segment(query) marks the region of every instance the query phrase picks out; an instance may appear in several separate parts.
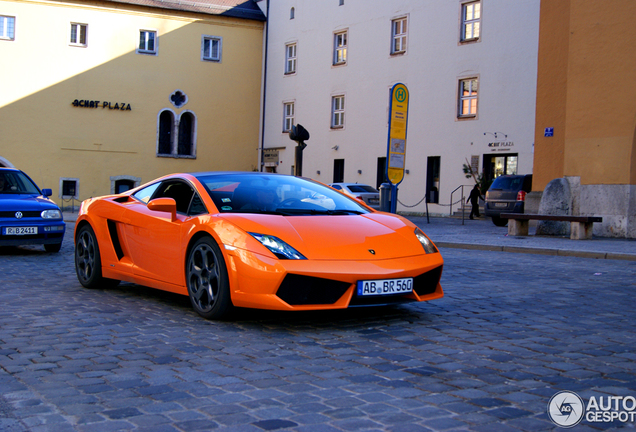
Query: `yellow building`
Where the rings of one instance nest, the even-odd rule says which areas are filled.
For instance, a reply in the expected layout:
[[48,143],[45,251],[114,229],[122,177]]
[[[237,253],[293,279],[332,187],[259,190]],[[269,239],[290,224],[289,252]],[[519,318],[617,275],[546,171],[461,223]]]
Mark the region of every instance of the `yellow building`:
[[572,214],[603,216],[603,223],[594,229],[595,235],[636,238],[636,88],[633,84],[636,67],[636,27],[633,22],[636,15],[636,2],[632,0],[542,0],[541,4],[533,190],[541,192],[551,180],[566,177],[572,192]]
[[135,0],[99,1],[0,0],[0,83],[0,165],[23,169],[42,187],[52,188],[55,200],[65,207],[89,197],[118,192],[171,172],[219,170],[252,170],[258,162],[264,15],[254,2],[238,0],[197,0],[192,2]]

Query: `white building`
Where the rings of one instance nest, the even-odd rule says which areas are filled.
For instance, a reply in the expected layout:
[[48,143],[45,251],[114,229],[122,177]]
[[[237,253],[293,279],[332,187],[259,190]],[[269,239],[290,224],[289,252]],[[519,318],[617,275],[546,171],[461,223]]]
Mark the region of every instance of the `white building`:
[[311,134],[304,152],[303,175],[327,183],[340,181],[366,183],[376,186],[383,182],[386,163],[390,90],[395,83],[405,83],[409,92],[408,130],[404,179],[399,186],[399,211],[425,212],[424,195],[429,192],[430,213],[449,214],[450,193],[462,184],[469,185],[474,181],[465,177],[462,167],[467,162],[490,177],[503,173],[532,173],[540,0],[318,0],[265,0],[258,4],[268,11],[268,22],[262,162],[263,170],[293,173],[295,143],[289,139],[288,131],[292,124],[302,124]]

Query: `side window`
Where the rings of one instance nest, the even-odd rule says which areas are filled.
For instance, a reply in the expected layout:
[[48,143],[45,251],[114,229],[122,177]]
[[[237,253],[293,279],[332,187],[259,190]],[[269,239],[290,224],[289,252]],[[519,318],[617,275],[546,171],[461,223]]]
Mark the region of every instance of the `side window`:
[[478,97],[478,80],[475,78],[460,80],[459,83],[459,103],[458,118],[473,118],[477,115]]
[[221,61],[221,54],[222,40],[220,37],[212,36],[207,36],[203,35],[202,38],[202,60],[208,61],[219,62]]
[[343,31],[345,32],[334,33],[334,44],[333,61],[333,65],[342,65],[347,63],[347,41],[348,37],[347,31]]
[[290,132],[294,123],[294,103],[292,102],[283,103],[284,107],[284,113],[283,132]]
[[88,24],[71,23],[70,44],[74,46],[87,47],[87,30]]
[[392,41],[391,54],[400,54],[406,52],[407,34],[407,18],[403,17],[392,21]]
[[140,30],[139,37],[139,43],[137,52],[145,54],[157,54],[157,32],[148,30]]
[[197,193],[194,193],[190,206],[188,213],[187,212],[188,216],[195,216],[203,214],[207,214],[208,212],[203,202],[200,197]]
[[286,51],[285,58],[286,62],[285,67],[285,74],[292,74],[296,72],[296,57],[297,59],[296,53],[297,47],[296,43],[286,44]]
[[155,183],[140,190],[133,194],[133,197],[142,202],[146,204],[148,203],[157,189],[161,183]]
[[177,213],[187,214],[195,190],[188,184],[181,181],[169,180],[163,182],[155,194],[152,198],[171,198],[175,200],[177,207]]
[[461,20],[462,24],[461,33],[461,42],[477,41],[480,37],[481,11],[481,1],[474,1],[472,2],[462,4],[462,15]]

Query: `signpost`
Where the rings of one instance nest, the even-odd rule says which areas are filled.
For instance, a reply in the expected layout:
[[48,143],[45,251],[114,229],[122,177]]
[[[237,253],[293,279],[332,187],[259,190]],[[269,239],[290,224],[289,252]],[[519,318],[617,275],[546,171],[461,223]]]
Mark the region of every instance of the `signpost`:
[[406,148],[409,94],[406,86],[401,83],[397,83],[391,89],[391,101],[389,119],[389,128],[387,144],[387,167],[386,176],[391,185],[391,212],[396,214],[397,202],[397,187],[404,179]]

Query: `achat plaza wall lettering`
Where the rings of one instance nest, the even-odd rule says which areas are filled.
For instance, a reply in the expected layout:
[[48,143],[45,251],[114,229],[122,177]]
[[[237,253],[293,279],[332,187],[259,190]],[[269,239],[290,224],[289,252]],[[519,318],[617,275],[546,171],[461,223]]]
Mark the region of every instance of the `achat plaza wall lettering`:
[[93,108],[97,108],[101,106],[102,109],[108,108],[108,109],[112,110],[131,111],[131,104],[123,102],[121,103],[114,103],[106,101],[80,100],[76,99],[72,103],[73,107]]

